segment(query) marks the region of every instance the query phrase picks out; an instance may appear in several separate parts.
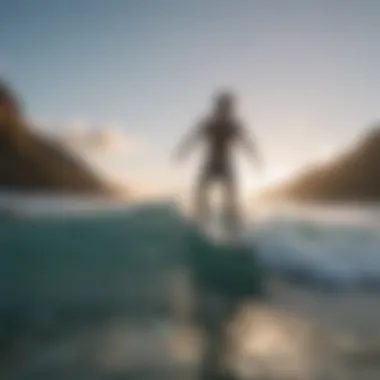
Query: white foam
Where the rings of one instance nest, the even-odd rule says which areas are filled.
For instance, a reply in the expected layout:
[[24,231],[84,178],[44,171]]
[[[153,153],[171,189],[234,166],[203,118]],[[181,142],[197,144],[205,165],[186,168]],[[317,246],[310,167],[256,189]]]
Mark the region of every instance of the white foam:
[[380,220],[380,212],[374,208],[338,209],[328,208],[324,210],[320,208],[316,213],[314,209],[308,213],[305,209],[301,212],[272,214],[257,222],[255,227],[250,230],[249,238],[252,243],[259,247],[259,251],[262,258],[268,265],[279,270],[287,271],[294,270],[302,271],[318,278],[346,283],[351,283],[370,278],[380,278],[380,234],[377,224]]

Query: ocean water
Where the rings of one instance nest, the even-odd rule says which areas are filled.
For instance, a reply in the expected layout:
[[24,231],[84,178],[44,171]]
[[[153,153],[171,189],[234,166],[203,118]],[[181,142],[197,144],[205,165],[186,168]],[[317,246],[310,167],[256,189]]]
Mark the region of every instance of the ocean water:
[[[9,213],[9,208],[0,221],[0,335],[1,347],[0,362],[1,378],[79,378],[95,378],[125,371],[129,373],[148,366],[148,376],[152,366],[157,370],[164,361],[166,370],[171,367],[168,362],[169,356],[162,355],[164,340],[160,339],[154,353],[147,354],[172,316],[173,275],[180,273],[184,248],[183,231],[185,224],[171,204],[151,204],[122,207],[118,210],[93,201],[81,204],[79,200],[60,201],[57,205],[50,199],[44,204],[41,198],[25,200]],[[128,360],[116,357],[120,352],[128,353]],[[116,350],[116,345],[124,346]]]
[[334,286],[340,290],[361,287],[367,290],[380,290],[380,205],[373,204],[368,206],[347,206],[337,205],[306,207],[294,207],[275,208],[270,211],[258,216],[254,224],[250,226],[247,232],[247,239],[258,247],[258,251],[263,262],[274,272],[301,284]]
[[[186,257],[188,223],[173,202],[156,202],[130,206],[85,199],[54,198],[45,196],[27,197],[6,194],[0,197],[3,214],[0,221],[0,343],[0,377],[6,379],[152,379],[197,378],[194,372],[202,355],[197,336],[187,317],[187,298],[191,299],[186,281]],[[313,295],[319,292],[344,293],[378,291],[380,280],[380,253],[379,214],[377,206],[350,208],[330,207],[316,209],[284,208],[265,208],[257,211],[247,224],[246,240],[262,261],[268,281],[274,278],[311,290]],[[295,373],[301,380],[314,379],[305,372],[315,365],[314,338],[304,322],[264,306],[247,313],[249,321],[237,323],[240,336],[248,336],[250,331],[256,330],[247,346],[266,368],[276,368],[273,379],[285,378],[290,373]],[[243,365],[249,378],[253,358]],[[254,328],[248,326],[251,319],[256,320]],[[287,365],[278,370],[280,362]]]

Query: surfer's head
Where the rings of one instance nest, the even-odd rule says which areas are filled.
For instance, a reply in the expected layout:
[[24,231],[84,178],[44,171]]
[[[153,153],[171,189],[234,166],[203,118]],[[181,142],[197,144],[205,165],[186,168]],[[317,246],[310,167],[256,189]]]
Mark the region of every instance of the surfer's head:
[[234,95],[230,92],[228,91],[224,91],[222,92],[218,92],[215,97],[214,101],[214,105],[215,111],[218,114],[228,115],[232,113],[234,109],[235,103],[235,99]]

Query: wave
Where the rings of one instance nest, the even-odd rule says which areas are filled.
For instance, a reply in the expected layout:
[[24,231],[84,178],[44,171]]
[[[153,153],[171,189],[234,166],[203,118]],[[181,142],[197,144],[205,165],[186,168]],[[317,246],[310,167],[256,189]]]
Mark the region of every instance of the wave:
[[300,215],[273,216],[259,223],[248,232],[247,237],[251,244],[257,246],[260,257],[270,271],[274,272],[294,281],[328,287],[334,286],[345,287],[359,287],[380,290],[380,236],[375,215],[379,217],[380,213],[366,210],[349,210],[337,212],[333,216],[331,209],[327,212],[320,212],[317,217],[314,213]]
[[[358,287],[369,290],[380,289],[380,214],[378,204],[367,207],[336,208],[332,207],[277,209],[256,214],[253,224],[248,223],[246,239],[258,255],[270,275],[276,275],[298,283],[328,288],[335,287],[345,288]],[[102,258],[105,267],[109,266],[108,260],[113,258],[113,249],[106,249],[105,244],[121,246],[121,252],[127,247],[134,247],[129,233],[130,215],[145,215],[138,234],[145,229],[149,236],[151,223],[146,215],[151,211],[153,221],[159,219],[161,225],[167,223],[167,210],[170,209],[172,214],[177,213],[178,222],[172,226],[172,235],[176,235],[183,227],[183,221],[174,200],[137,204],[133,205],[83,198],[54,197],[41,194],[33,197],[14,194],[0,194],[0,204],[9,205],[3,214],[4,219],[14,218],[22,223],[12,223],[9,234],[30,235],[32,230],[43,231],[57,241],[44,242],[45,247],[54,246],[61,257],[70,256],[70,252],[81,250],[97,260],[97,252],[109,251],[108,259]],[[25,249],[33,255],[34,262],[38,263],[38,247],[41,242],[32,240],[28,241],[29,249]],[[83,247],[71,239],[78,234],[70,235],[75,226],[84,231],[82,238]],[[22,218],[36,221],[33,225],[21,222]],[[162,248],[163,242],[157,242],[156,250]],[[38,232],[36,236],[42,236],[44,232]],[[7,250],[15,250],[18,244]],[[79,224],[74,220],[83,219]],[[2,253],[6,250],[0,246]],[[158,228],[155,234],[162,231]]]
[[[0,220],[0,334],[2,344],[0,354],[0,372],[2,378],[83,378],[83,374],[92,378],[105,378],[136,377],[142,370],[153,369],[145,378],[156,378],[158,369],[171,366],[168,346],[173,318],[173,297],[183,301],[181,277],[187,241],[188,223],[173,203],[166,202],[111,208],[94,206],[86,208],[46,206],[43,214],[28,208],[27,218],[4,218]],[[335,219],[333,223],[321,219],[277,216],[255,219],[254,226],[247,231],[247,240],[264,264],[268,276],[281,276],[302,285],[310,285],[315,289],[354,286],[364,279],[379,279],[379,257],[380,237],[375,230],[356,218],[355,223],[347,224]],[[287,347],[295,338],[284,338]],[[275,317],[274,329],[283,317]],[[305,361],[303,356],[297,357],[297,363]],[[268,318],[266,313],[262,319],[267,323]],[[12,376],[3,373],[6,368]],[[18,211],[26,211],[20,205]],[[298,330],[298,321],[293,329]],[[274,312],[269,308],[268,316]]]

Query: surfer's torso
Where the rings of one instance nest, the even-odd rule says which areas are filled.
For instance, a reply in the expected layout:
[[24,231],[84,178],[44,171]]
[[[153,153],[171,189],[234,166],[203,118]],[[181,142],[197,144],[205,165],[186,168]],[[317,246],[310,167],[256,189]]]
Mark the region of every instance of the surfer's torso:
[[239,136],[240,130],[240,124],[236,119],[229,117],[214,116],[205,120],[202,126],[202,133],[206,146],[206,163],[207,171],[214,175],[219,174],[224,174],[224,172],[231,170],[232,160],[232,148]]

